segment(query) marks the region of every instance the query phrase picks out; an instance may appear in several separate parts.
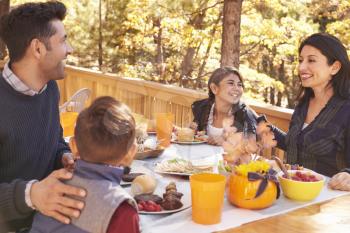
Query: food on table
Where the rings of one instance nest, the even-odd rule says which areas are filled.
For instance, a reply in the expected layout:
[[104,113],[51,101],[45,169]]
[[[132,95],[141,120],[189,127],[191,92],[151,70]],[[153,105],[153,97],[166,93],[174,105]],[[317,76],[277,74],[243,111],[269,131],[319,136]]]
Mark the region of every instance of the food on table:
[[[294,173],[291,177],[292,180],[306,182],[316,182],[321,180],[315,176],[315,175],[308,172],[309,173],[303,173],[298,171]],[[284,175],[283,176],[284,178],[288,178]]]
[[132,182],[137,176],[144,175],[144,173],[128,173],[130,174],[125,174],[122,176],[122,180],[125,182]]
[[167,196],[172,195],[170,196],[175,196],[176,198],[181,199],[183,195],[182,193],[178,192],[177,191],[176,184],[174,182],[170,182],[169,185],[166,186],[166,191],[163,195],[163,199],[164,198]]
[[178,128],[176,132],[177,137],[177,141],[182,142],[190,142],[194,141],[194,130],[193,130],[189,128]]
[[167,192],[163,194],[163,198],[165,198],[165,197],[170,195],[175,197],[179,199],[181,199],[183,195],[182,193],[178,192],[175,190],[168,190],[170,191],[165,191]]
[[293,200],[302,201],[308,201],[312,200],[318,196],[322,190],[324,185],[325,180],[323,176],[314,172],[310,170],[289,170],[288,172],[290,175],[291,179],[284,178],[282,172],[278,177],[284,195],[289,198]]
[[143,202],[152,201],[156,203],[159,204],[164,200],[161,197],[155,194],[141,194],[134,196],[134,200],[135,198],[136,202],[145,201]]
[[145,174],[143,175],[137,176],[133,181],[131,185],[131,190],[134,195],[145,194],[149,194],[153,193],[156,187],[156,182],[155,178],[149,175]]
[[164,198],[162,203],[161,206],[166,210],[173,210],[181,208],[183,205],[181,201],[177,198],[173,196],[166,196],[166,198]]
[[156,212],[160,212],[161,210],[161,206],[158,204],[150,200],[148,201],[139,201],[138,203],[138,207],[139,211]]
[[194,166],[190,161],[178,158],[177,158],[169,160],[165,160],[161,162],[156,164],[155,169],[156,172],[169,172],[178,173],[193,174],[207,172],[212,173],[213,171],[213,167],[212,165],[204,166]]
[[295,164],[289,165],[291,164],[287,164],[283,165],[285,166],[287,170],[303,170],[303,166],[297,165],[299,164]]
[[173,210],[181,208],[183,205],[181,201],[181,198],[183,194],[179,192],[177,192],[176,184],[174,182],[170,182],[169,185],[166,186],[166,191],[163,195],[163,201],[161,204],[162,207],[166,210]]
[[168,184],[165,189],[165,193],[163,195],[164,199],[155,194],[143,194],[135,195],[134,198],[137,202],[139,211],[154,212],[158,212],[164,210],[175,210],[181,208],[183,205],[181,201],[181,196],[182,198],[183,194],[177,191],[176,185],[173,181]]
[[204,130],[200,131],[198,131],[196,132],[196,136],[201,137],[202,136],[206,136],[206,131]]
[[268,207],[272,205],[276,200],[279,196],[279,187],[278,182],[276,177],[276,173],[271,167],[269,163],[265,161],[252,161],[247,164],[243,164],[236,166],[229,179],[228,198],[231,203],[239,207],[249,209],[260,209]]
[[232,166],[229,165],[231,164],[226,163],[228,162],[224,160],[220,160],[218,166],[219,173],[231,173],[232,171]]

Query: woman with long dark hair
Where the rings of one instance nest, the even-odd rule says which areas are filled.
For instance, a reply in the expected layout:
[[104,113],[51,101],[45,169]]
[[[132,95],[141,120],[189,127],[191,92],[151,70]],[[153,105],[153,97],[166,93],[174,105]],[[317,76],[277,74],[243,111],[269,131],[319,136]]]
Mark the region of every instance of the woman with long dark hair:
[[327,176],[333,176],[329,184],[330,188],[350,191],[350,74],[350,64],[346,49],[339,39],[329,34],[323,33],[316,33],[306,38],[301,44],[299,48],[299,64],[298,69],[301,85],[301,89],[298,98],[298,103],[293,114],[288,133],[285,133],[273,126],[268,127],[264,124],[259,125],[258,130],[259,133],[271,128],[277,141],[277,146],[287,152],[287,162],[291,164],[297,163]]

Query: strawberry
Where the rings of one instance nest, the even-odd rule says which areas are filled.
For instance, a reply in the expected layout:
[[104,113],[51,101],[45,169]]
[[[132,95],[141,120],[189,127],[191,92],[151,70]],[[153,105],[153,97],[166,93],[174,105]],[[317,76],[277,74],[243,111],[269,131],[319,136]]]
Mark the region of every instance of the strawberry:
[[143,211],[144,209],[143,205],[139,204],[138,203],[138,207],[139,211]]
[[156,207],[152,205],[146,205],[145,208],[146,211],[153,212],[156,210]]
[[149,199],[146,203],[148,204],[146,205],[153,205],[153,206],[157,205],[154,201],[150,200]]

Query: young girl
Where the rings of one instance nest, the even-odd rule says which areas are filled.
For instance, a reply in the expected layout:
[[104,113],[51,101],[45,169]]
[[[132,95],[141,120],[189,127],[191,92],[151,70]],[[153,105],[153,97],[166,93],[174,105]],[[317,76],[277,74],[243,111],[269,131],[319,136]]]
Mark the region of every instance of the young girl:
[[201,131],[206,131],[208,136],[208,144],[222,145],[224,138],[223,136],[225,124],[233,124],[238,132],[247,131],[247,133],[255,134],[258,117],[256,113],[245,104],[241,99],[244,89],[243,79],[238,70],[232,67],[223,67],[215,70],[212,74],[208,82],[209,98],[203,100],[195,101],[192,105],[192,110],[194,118],[194,122],[192,123],[191,128]]

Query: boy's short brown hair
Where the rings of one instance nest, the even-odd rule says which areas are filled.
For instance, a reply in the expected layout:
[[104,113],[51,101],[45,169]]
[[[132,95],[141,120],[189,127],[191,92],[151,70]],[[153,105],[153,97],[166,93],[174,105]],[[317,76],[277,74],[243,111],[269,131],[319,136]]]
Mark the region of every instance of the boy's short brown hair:
[[74,134],[78,151],[81,158],[87,161],[98,163],[105,163],[119,161],[126,155],[135,140],[135,121],[128,106],[111,97],[106,96],[98,98],[86,109],[80,113],[77,120]]

